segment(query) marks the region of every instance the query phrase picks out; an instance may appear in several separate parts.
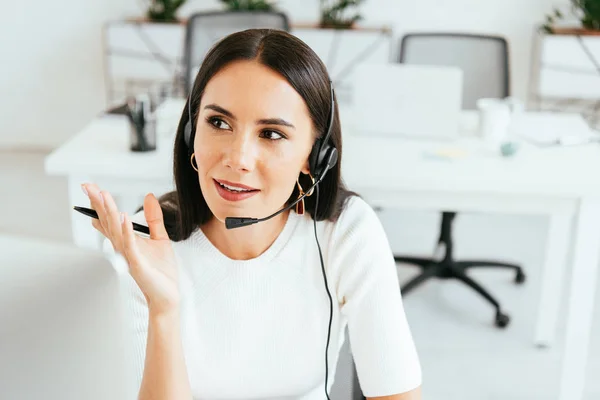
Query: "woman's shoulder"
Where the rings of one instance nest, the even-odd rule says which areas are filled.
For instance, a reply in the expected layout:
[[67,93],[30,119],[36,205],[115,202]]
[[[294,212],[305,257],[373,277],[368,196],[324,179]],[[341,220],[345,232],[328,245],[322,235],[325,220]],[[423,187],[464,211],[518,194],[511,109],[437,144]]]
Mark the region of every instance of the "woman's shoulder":
[[[335,224],[328,247],[327,263],[330,276],[335,283],[337,296],[340,304],[357,304],[360,298],[382,279],[386,280],[395,277],[395,264],[393,255],[387,235],[377,214],[370,204],[360,197],[354,196],[347,200],[346,205]],[[356,306],[346,305],[344,309],[347,313]]]
[[345,216],[346,219],[359,218],[368,218],[377,217],[374,210],[369,203],[368,203],[361,197],[357,195],[352,195],[347,198],[346,203],[340,216],[340,217]]
[[347,198],[339,217],[334,221],[327,221],[323,231],[330,264],[336,265],[343,260],[343,264],[353,263],[352,259],[357,260],[364,254],[379,257],[385,254],[389,246],[386,234],[379,218],[372,206],[359,196],[354,195]]
[[380,220],[372,206],[365,201],[362,197],[354,195],[347,198],[344,205],[341,213],[336,221],[332,223],[333,227],[333,235],[339,238],[350,234],[355,235],[367,236],[375,230],[379,231],[381,228]]

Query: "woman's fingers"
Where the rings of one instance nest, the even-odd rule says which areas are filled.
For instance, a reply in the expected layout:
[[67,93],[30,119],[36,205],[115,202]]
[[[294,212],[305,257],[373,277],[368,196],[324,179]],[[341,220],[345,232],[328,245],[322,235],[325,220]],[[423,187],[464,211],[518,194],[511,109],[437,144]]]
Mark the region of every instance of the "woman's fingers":
[[149,194],[145,196],[144,203],[144,210],[145,218],[149,228],[150,232],[150,238],[157,240],[168,240],[169,238],[164,223],[162,210],[158,201],[153,194]]
[[89,184],[82,185],[87,193],[90,200],[90,207],[95,210],[98,215],[100,223],[103,229],[109,236],[105,235],[110,239],[110,233],[107,226],[106,221],[106,213],[104,205],[104,201],[102,197],[99,189],[96,184],[91,183],[87,183]]
[[110,236],[113,246],[116,251],[121,253],[123,249],[122,229],[119,212],[116,204],[110,193],[105,191],[101,191],[100,193],[104,201],[105,215],[105,219],[107,230]]
[[103,235],[108,238],[109,236],[108,234],[101,225],[99,220],[94,218],[92,218],[92,223],[93,227],[99,231]]
[[122,232],[119,214],[116,204],[109,192],[101,191],[97,185],[92,183],[82,184],[82,187],[89,197],[91,207],[98,215],[98,219],[92,219],[92,225],[106,237],[110,240],[115,251],[122,254]]
[[135,235],[133,229],[132,223],[127,213],[121,213],[123,220],[121,227],[121,233],[123,241],[123,254],[127,260],[130,268],[134,269],[134,273],[138,266],[139,252],[137,246],[137,240]]

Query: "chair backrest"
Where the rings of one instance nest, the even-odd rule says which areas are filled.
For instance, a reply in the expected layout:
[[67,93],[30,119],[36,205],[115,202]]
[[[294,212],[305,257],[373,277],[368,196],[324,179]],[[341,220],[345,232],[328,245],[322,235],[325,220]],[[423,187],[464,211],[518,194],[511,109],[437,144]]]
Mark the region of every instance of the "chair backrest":
[[290,27],[286,14],[280,12],[264,11],[217,11],[196,13],[190,16],[187,22],[184,52],[184,89],[187,97],[193,84],[195,77],[206,54],[217,41],[232,33],[253,28],[265,28],[289,31]]
[[416,33],[405,35],[400,43],[399,62],[412,64],[456,66],[463,70],[463,109],[476,109],[476,101],[481,98],[504,98],[510,95],[509,51],[507,42],[503,37],[455,33]]

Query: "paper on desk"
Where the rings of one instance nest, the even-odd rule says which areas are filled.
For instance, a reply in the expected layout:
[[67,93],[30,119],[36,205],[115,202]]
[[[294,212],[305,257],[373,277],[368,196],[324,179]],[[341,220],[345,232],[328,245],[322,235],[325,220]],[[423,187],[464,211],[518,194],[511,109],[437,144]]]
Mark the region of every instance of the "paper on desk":
[[562,113],[541,112],[526,114],[515,116],[510,128],[511,135],[517,136],[534,144],[542,146],[583,144],[598,139],[598,135],[594,134],[580,114],[572,113]]
[[431,151],[425,151],[421,154],[424,158],[445,161],[450,161],[456,159],[460,159],[465,157],[469,154],[465,149],[459,148],[441,147],[443,148],[438,148]]

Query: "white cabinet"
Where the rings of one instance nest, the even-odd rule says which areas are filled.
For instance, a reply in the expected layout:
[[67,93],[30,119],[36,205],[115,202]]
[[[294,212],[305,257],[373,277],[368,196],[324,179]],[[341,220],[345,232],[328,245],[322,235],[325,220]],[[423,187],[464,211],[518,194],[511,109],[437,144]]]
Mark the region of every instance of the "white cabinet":
[[535,33],[535,46],[532,59],[528,105],[531,109],[565,112],[577,112],[583,115],[592,128],[600,131],[600,36],[568,34],[555,34]]
[[[148,90],[151,85],[166,84],[178,93],[181,93],[182,61],[185,36],[185,24],[148,23],[123,21],[106,23],[104,30],[105,82],[109,106],[121,103],[126,95]],[[316,52],[326,65],[334,81],[339,102],[351,101],[352,75],[355,66],[361,62],[377,63],[390,61],[393,48],[393,36],[391,30],[383,27],[346,30],[318,29],[308,26],[294,26],[290,32],[304,41]]]
[[543,97],[557,97],[600,100],[600,36],[550,35],[543,35],[541,39],[540,66],[539,73],[538,94]]
[[126,94],[132,94],[146,89],[151,85],[159,83],[174,85],[180,73],[183,52],[184,32],[185,27],[181,24],[153,23],[140,23],[119,21],[106,24],[104,28],[104,36],[105,83],[107,90],[107,98],[110,105],[120,102]]

